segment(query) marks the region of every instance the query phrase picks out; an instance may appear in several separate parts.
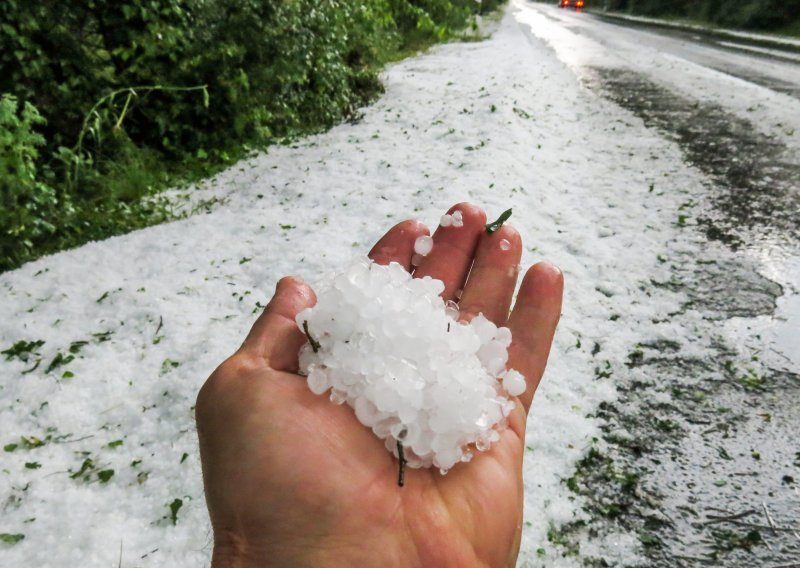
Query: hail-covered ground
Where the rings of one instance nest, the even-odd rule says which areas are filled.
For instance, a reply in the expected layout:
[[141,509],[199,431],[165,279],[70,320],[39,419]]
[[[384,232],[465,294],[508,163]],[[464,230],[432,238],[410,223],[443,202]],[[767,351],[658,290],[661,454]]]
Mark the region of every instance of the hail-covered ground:
[[[520,565],[578,565],[581,558],[563,555],[557,527],[586,518],[583,499],[566,485],[577,462],[601,436],[594,410],[616,396],[614,368],[644,336],[701,345],[706,324],[699,315],[690,327],[665,317],[685,300],[680,290],[652,295],[651,281],[671,281],[672,269],[663,259],[664,248],[692,253],[705,242],[686,233],[680,212],[691,193],[702,186],[702,174],[684,165],[680,148],[619,106],[584,89],[571,68],[570,54],[553,52],[565,32],[514,2],[488,41],[444,45],[390,67],[385,74],[386,95],[363,112],[363,119],[244,160],[196,189],[188,199],[214,204],[192,217],[50,256],[0,276],[0,445],[0,566],[198,566],[209,562],[212,537],[204,500],[193,411],[196,393],[214,367],[237,348],[281,275],[294,274],[313,282],[364,254],[384,231],[401,219],[417,218],[435,227],[447,207],[466,200],[484,206],[490,219],[513,206],[512,224],[523,234],[523,266],[545,258],[563,268],[566,282],[563,314],[548,368],[534,402],[528,424],[524,469],[525,515]],[[639,536],[618,532],[583,547],[588,553],[635,562],[641,553]]]

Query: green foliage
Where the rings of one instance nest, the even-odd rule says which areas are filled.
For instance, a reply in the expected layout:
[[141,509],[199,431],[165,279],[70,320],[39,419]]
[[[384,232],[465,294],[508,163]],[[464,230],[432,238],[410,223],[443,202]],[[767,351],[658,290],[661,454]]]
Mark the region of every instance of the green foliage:
[[12,263],[33,247],[36,240],[52,234],[55,228],[51,221],[59,202],[55,190],[44,182],[37,174],[37,162],[39,158],[39,148],[45,144],[44,137],[33,128],[44,123],[44,119],[33,105],[27,101],[20,107],[15,96],[4,93],[0,99],[0,265]]
[[170,205],[156,193],[179,179],[194,179],[215,171],[252,148],[269,144],[277,138],[327,128],[348,117],[382,91],[378,76],[381,65],[402,53],[453,37],[474,15],[497,7],[501,0],[214,0],[39,0],[0,0],[0,94],[0,231],[0,272],[39,255],[172,218]]
[[797,30],[800,25],[800,0],[623,0],[609,0],[606,5],[610,9],[627,11],[637,14],[652,16],[682,17],[711,23],[719,26],[759,30],[782,30],[786,31]]

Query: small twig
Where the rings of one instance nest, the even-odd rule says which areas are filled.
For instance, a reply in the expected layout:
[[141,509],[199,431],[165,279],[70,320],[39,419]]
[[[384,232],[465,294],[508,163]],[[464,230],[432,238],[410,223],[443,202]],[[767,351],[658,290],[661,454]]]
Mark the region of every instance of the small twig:
[[321,347],[320,343],[315,340],[311,335],[309,331],[308,324],[307,320],[303,322],[303,329],[306,336],[311,346],[314,353],[317,353]]
[[702,524],[711,524],[714,522],[727,522],[735,525],[740,526],[759,529],[769,529],[780,532],[794,532],[794,529],[777,526],[775,526],[773,530],[769,525],[758,523],[754,523],[745,521],[735,520],[712,521],[706,522]]
[[773,519],[767,507],[765,502],[762,501],[762,506],[769,524],[774,534],[777,534],[776,527]]
[[21,374],[26,374],[30,373],[34,371],[38,368],[42,361],[41,357],[40,359],[37,359],[34,365],[30,368],[22,371]]
[[512,209],[510,208],[503,212],[496,221],[486,224],[485,227],[487,233],[491,234],[498,230],[502,226],[504,222],[508,220],[512,214]]
[[404,485],[404,469],[407,462],[404,456],[403,446],[400,440],[398,440],[397,445],[399,461],[399,472],[398,485],[402,488]]
[[163,316],[159,315],[159,322],[156,330],[154,334],[154,340],[157,338],[159,333],[163,326]]
[[720,516],[718,515],[714,515],[706,514],[707,519],[711,519],[703,523],[705,524],[711,524],[721,522],[726,522],[731,521],[745,517],[756,513],[757,512],[753,509],[738,513]]
[[94,435],[87,435],[76,439],[66,440],[58,440],[54,441],[54,443],[61,444],[65,444],[79,442],[84,440],[89,439],[94,437]]

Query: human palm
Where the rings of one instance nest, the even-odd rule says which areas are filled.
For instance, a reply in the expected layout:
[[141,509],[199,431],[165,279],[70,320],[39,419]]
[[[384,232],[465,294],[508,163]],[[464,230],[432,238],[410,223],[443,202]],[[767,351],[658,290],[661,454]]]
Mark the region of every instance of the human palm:
[[[294,323],[296,313],[315,302],[313,291],[299,279],[285,278],[279,282],[274,296],[238,352],[222,364],[203,386],[197,400],[197,419],[206,495],[215,537],[214,566],[495,566],[514,565],[521,535],[523,489],[521,475],[526,413],[544,368],[560,310],[562,281],[560,271],[545,263],[530,268],[522,282],[513,312],[509,315],[522,247],[516,230],[506,225],[491,236],[484,231],[485,214],[475,206],[461,203],[450,209],[463,211],[464,227],[440,227],[434,236],[435,247],[414,272],[414,276],[432,276],[445,282],[444,298],[456,300],[456,291],[463,287],[459,309],[466,320],[480,312],[499,325],[510,326],[513,336],[508,365],[526,375],[528,388],[509,417],[509,426],[488,452],[477,452],[470,464],[458,464],[444,477],[435,469],[406,469],[404,487],[398,487],[398,462],[371,431],[359,423],[349,406],[332,404],[325,396],[314,395],[296,372],[299,347],[307,340]],[[410,270],[414,241],[428,229],[409,220],[394,227],[375,246],[369,256],[379,263],[398,262]]]

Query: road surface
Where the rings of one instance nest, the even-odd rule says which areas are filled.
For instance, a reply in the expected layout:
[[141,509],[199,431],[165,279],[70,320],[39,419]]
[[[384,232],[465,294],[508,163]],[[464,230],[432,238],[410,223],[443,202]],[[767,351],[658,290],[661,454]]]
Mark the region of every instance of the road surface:
[[[619,564],[800,566],[800,415],[800,295],[800,64],[797,53],[761,49],[741,42],[717,40],[698,32],[656,28],[538,3],[514,1],[515,16],[534,42],[544,42],[575,75],[586,96],[606,99],[627,113],[627,117],[680,149],[684,165],[702,175],[701,189],[681,205],[678,220],[700,238],[691,249],[670,258],[682,276],[656,285],[659,289],[686,292],[684,307],[668,315],[681,329],[694,329],[696,315],[717,322],[718,329],[702,332],[716,344],[704,353],[669,338],[642,341],[629,355],[626,372],[617,378],[620,398],[600,410],[607,447],[582,462],[571,485],[591,500],[589,529],[577,525],[573,530],[591,543],[619,530],[638,532],[646,561],[617,558],[608,551],[588,556]],[[751,354],[752,365],[734,363],[731,357],[744,344]],[[603,160],[603,148],[597,147],[595,160]],[[576,554],[586,560],[586,545]],[[712,246],[722,242],[725,253]]]

